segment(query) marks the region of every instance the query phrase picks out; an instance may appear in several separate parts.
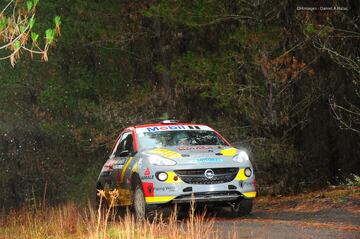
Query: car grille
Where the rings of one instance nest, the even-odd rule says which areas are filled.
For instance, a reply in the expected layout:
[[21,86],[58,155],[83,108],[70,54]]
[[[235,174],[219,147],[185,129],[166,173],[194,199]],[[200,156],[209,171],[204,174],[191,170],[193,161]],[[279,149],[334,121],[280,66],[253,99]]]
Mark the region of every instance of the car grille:
[[177,170],[173,171],[181,178],[181,180],[189,184],[217,184],[229,182],[233,180],[236,176],[238,172],[239,168],[210,168],[212,169],[214,173],[214,177],[210,179],[206,177],[205,176],[205,171],[208,169],[193,169],[181,170]]

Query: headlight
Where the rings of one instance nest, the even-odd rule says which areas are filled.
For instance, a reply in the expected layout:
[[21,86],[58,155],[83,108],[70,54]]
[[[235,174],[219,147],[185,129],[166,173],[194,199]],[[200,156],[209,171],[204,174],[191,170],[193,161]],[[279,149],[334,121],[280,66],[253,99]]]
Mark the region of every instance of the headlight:
[[149,163],[153,165],[164,166],[171,166],[176,165],[176,162],[172,160],[164,158],[160,156],[154,155],[150,155],[149,158]]
[[156,174],[157,177],[159,181],[163,181],[167,180],[168,176],[169,175],[165,172],[160,172]]
[[246,177],[250,177],[252,173],[252,172],[251,168],[245,168],[244,171],[244,173]]
[[238,155],[237,155],[232,159],[236,162],[242,163],[245,162],[249,161],[249,157],[247,153],[244,151],[239,151]]

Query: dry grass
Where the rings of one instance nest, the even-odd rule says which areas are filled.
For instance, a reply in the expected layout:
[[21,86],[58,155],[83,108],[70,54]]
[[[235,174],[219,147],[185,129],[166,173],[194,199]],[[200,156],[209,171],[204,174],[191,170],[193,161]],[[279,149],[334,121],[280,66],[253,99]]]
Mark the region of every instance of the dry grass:
[[[228,231],[226,234],[217,232],[214,227],[215,219],[210,217],[205,217],[205,214],[199,214],[195,213],[194,206],[191,206],[188,217],[184,220],[178,221],[175,213],[165,220],[162,220],[161,216],[154,222],[145,221],[141,222],[137,221],[131,213],[127,213],[121,217],[114,217],[110,210],[96,210],[90,205],[86,208],[80,208],[73,203],[68,203],[59,207],[36,206],[27,207],[14,211],[0,218],[0,239],[20,238],[23,239],[57,239],[80,238],[98,239],[117,238],[213,238],[238,238],[235,229]],[[300,211],[304,212],[309,211],[317,211],[327,208],[340,207],[355,213],[359,213],[360,187],[337,187],[324,190],[291,196],[265,196],[257,198],[255,204],[255,211],[263,210],[270,211],[288,211],[293,212]],[[116,199],[118,193],[112,192],[110,204]],[[254,219],[242,219],[244,222],[248,220],[256,220]],[[352,230],[355,228],[344,228],[347,230]]]
[[[141,222],[136,220],[131,213],[127,213],[122,217],[114,217],[110,210],[94,210],[90,205],[86,208],[78,208],[73,202],[68,204],[54,208],[48,207],[44,207],[34,210],[27,208],[11,212],[5,217],[1,218],[0,225],[0,239],[20,238],[39,239],[47,238],[51,239],[84,238],[95,239],[118,238],[182,238],[224,238],[213,231],[214,220],[205,217],[205,214],[197,215],[193,207],[189,210],[189,215],[184,221],[178,221],[175,213],[165,220],[160,216],[152,222],[146,221]],[[231,237],[235,238],[235,233]]]

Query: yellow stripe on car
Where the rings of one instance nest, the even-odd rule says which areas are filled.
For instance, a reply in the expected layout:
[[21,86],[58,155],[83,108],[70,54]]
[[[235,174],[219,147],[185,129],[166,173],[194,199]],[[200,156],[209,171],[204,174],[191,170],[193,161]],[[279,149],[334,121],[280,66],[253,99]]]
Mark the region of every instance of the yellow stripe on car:
[[121,174],[121,180],[119,181],[123,182],[123,181],[125,174],[127,168],[131,162],[133,158],[134,157],[130,157],[124,167]]
[[238,173],[235,178],[237,180],[247,180],[248,178],[245,174],[244,172],[244,168],[240,168],[240,171],[239,169]]
[[136,162],[133,167],[132,170],[132,172],[136,172],[137,173],[138,172],[137,168],[138,164],[138,162]]
[[253,198],[256,197],[256,192],[244,192],[246,193],[242,193],[245,197],[249,198]]
[[176,197],[174,196],[157,196],[153,197],[145,197],[146,203],[152,203],[167,202],[172,200]]
[[225,156],[235,156],[237,153],[237,149],[233,148],[228,148],[230,149],[225,149],[221,150],[221,154]]
[[161,156],[164,157],[172,159],[179,158],[181,157],[181,154],[171,150],[161,148],[158,148],[148,151],[150,153],[156,154]]

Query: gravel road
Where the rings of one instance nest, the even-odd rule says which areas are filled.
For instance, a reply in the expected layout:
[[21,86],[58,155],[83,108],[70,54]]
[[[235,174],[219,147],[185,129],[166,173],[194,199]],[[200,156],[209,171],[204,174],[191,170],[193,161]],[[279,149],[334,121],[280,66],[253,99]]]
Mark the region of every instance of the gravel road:
[[[360,239],[360,213],[356,212],[351,212],[343,208],[330,208],[313,212],[298,212],[271,210],[254,210],[252,214],[246,217],[240,218],[233,217],[231,212],[224,209],[216,214],[214,226],[218,233],[224,238],[234,237],[237,238],[295,238],[311,238],[324,239],[335,238]],[[235,231],[236,235],[231,235]]]

